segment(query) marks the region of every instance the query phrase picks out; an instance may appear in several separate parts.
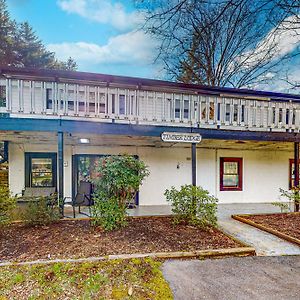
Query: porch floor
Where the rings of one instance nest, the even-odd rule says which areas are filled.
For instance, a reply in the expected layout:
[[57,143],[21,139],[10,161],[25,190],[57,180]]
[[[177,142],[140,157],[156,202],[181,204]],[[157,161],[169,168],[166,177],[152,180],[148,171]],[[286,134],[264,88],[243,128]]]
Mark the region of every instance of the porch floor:
[[[226,220],[231,219],[231,215],[238,214],[247,214],[270,213],[275,213],[280,212],[279,208],[269,203],[234,203],[232,204],[218,204],[218,220]],[[128,209],[129,216],[153,216],[168,215],[172,214],[170,205],[141,205],[132,209]],[[84,207],[80,209],[85,214],[78,214],[78,208],[76,208],[76,218],[80,218],[85,217],[90,214],[88,208]],[[73,216],[72,206],[65,206],[65,214],[68,218]]]
[[[293,255],[300,255],[300,247],[279,238],[273,235],[248,225],[235,220],[231,218],[231,215],[236,214],[247,214],[270,213],[280,212],[280,209],[269,203],[237,203],[233,204],[218,204],[218,224],[223,231],[231,235],[252,246],[256,249],[257,255],[264,256]],[[156,205],[154,206],[140,206],[136,208],[127,210],[130,216],[154,216],[171,214],[171,207],[168,205]],[[72,210],[71,207],[66,209],[66,215],[72,218]],[[76,218],[86,217],[82,214],[76,214]],[[85,208],[81,210],[88,214],[88,209]]]

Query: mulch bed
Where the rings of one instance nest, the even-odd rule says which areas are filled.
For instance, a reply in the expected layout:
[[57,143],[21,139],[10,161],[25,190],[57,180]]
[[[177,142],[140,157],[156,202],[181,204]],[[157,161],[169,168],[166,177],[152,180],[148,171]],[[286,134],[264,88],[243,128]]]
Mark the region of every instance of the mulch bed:
[[210,228],[206,231],[192,226],[184,225],[173,226],[171,217],[153,217],[149,218],[129,218],[129,222],[128,227],[112,232],[104,232],[100,229],[91,227],[89,221],[64,221],[41,227],[26,227],[19,224],[15,224],[5,228],[0,237],[0,261],[24,261],[42,259],[73,258],[80,258],[118,254],[145,253],[155,252],[186,251],[241,247],[244,246],[231,239],[215,228]]
[[260,224],[292,237],[300,240],[300,214],[298,213],[281,213],[277,214],[273,214],[255,215],[243,215],[243,218],[250,220],[258,224]]

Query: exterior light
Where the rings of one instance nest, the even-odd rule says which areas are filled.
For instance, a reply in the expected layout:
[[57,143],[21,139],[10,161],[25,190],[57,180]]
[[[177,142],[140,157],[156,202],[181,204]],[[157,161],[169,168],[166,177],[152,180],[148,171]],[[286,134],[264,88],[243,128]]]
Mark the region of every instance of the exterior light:
[[85,144],[89,144],[90,142],[91,141],[87,138],[80,138],[79,141],[80,143]]

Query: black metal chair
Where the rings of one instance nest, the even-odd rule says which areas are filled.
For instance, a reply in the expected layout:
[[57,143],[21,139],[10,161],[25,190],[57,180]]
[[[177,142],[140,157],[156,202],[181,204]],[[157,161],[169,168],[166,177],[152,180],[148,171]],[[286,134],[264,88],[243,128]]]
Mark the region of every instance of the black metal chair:
[[[91,183],[84,181],[80,181],[78,188],[78,190],[74,198],[70,197],[65,197],[62,204],[62,211],[63,217],[65,217],[64,210],[64,208],[65,204],[69,204],[72,206],[73,210],[73,217],[75,218],[76,216],[75,207],[78,207],[78,212],[79,214],[83,214],[89,216],[91,215],[91,210],[90,208],[93,203],[92,198],[91,200],[92,187]],[[89,209],[89,215],[81,211],[81,209],[79,209],[83,206],[87,206]]]

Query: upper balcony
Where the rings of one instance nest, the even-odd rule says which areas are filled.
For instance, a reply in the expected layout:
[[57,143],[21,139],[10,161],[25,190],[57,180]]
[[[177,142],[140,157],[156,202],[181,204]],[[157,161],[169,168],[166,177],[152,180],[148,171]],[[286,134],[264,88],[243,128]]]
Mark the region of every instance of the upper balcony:
[[250,131],[299,132],[300,124],[300,96],[285,94],[226,88],[216,88],[153,80],[77,72],[36,70],[11,68],[1,68],[0,73],[0,113],[11,117],[24,118],[47,118],[122,123],[188,127]]

